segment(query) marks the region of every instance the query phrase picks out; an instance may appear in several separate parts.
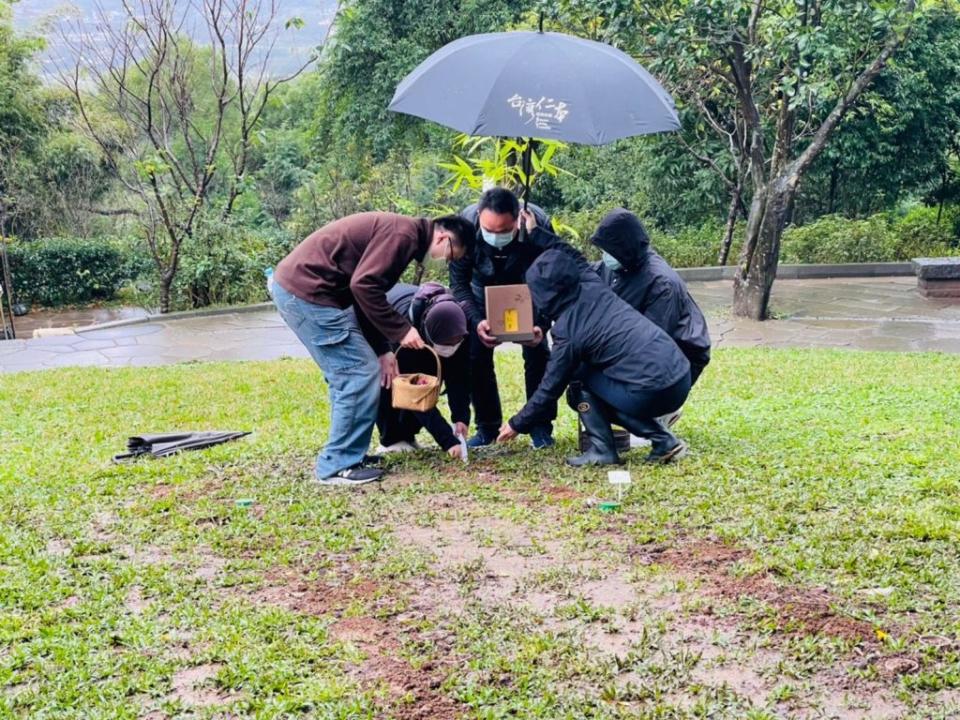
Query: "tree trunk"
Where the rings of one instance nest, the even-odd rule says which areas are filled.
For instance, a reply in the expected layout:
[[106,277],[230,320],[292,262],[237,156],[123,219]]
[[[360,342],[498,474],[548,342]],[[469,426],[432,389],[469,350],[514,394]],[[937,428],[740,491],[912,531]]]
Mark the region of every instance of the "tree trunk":
[[165,273],[161,278],[160,291],[160,313],[165,314],[169,313],[171,309],[171,292],[173,280],[174,278]]
[[781,240],[796,189],[795,185],[786,180],[777,180],[770,184],[754,197],[747,225],[747,234],[740,260],[740,265],[734,284],[733,315],[758,320],[767,319],[771,289],[776,276]]
[[741,200],[741,187],[738,186],[733,189],[726,223],[725,232],[718,260],[720,266],[725,266],[727,263],[735,229],[737,217]]

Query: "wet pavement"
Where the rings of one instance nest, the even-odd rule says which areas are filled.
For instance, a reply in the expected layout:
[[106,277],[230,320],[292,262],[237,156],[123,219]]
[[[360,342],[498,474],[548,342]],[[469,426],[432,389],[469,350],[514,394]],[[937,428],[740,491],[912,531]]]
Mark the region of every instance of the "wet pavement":
[[39,309],[22,316],[14,317],[14,324],[17,337],[27,339],[32,338],[36,329],[44,330],[54,328],[76,328],[122,320],[131,320],[149,316],[147,310],[139,307],[88,307],[64,310]]
[[[960,352],[960,303],[923,298],[917,293],[915,277],[885,278],[810,280],[779,280],[774,287],[772,310],[776,319],[761,323],[731,318],[729,308],[732,291],[730,281],[691,282],[689,287],[707,315],[716,346],[833,347],[864,350]],[[71,366],[123,367],[159,365],[190,361],[268,360],[284,357],[307,357],[307,352],[272,309],[89,330],[72,335],[0,342],[0,371],[9,372]]]

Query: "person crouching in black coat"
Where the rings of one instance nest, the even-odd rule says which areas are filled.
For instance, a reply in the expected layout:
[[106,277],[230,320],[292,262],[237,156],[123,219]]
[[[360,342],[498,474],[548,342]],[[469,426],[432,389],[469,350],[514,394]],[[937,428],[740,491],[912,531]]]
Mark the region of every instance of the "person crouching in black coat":
[[[465,438],[470,424],[469,385],[469,350],[464,341],[468,335],[466,316],[461,306],[443,285],[430,282],[422,285],[398,284],[387,293],[387,300],[394,310],[408,320],[440,358],[443,380],[454,427],[449,424],[438,408],[423,412],[393,408],[390,385],[382,387],[376,422],[380,438],[377,454],[411,451],[419,449],[415,438],[421,429],[426,429],[443,451],[456,458],[461,456],[459,436]],[[394,343],[383,349],[394,353],[398,371],[405,374],[412,373],[437,374],[437,360],[432,353],[401,348]]]
[[683,456],[687,448],[657,418],[681,407],[690,391],[690,364],[673,340],[660,328],[645,318],[582,267],[570,253],[548,249],[533,264],[525,276],[536,309],[553,321],[551,354],[544,378],[530,401],[502,427],[497,441],[506,442],[540,423],[576,375],[582,382],[580,391],[567,396],[579,414],[592,446],[582,455],[566,459],[573,466],[619,464],[611,421],[615,421],[635,435],[650,438],[652,449],[647,462],[666,463]]
[[674,340],[691,364],[691,384],[695,384],[700,375],[710,361],[711,340],[704,315],[690,294],[684,281],[677,273],[651,246],[648,235],[637,215],[621,207],[606,214],[590,241],[603,251],[603,261],[594,267],[606,284],[631,306],[660,327]]

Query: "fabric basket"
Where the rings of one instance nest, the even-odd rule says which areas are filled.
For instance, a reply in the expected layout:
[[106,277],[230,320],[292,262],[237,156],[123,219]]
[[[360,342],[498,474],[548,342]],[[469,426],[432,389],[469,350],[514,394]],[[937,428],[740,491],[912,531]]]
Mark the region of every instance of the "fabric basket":
[[441,389],[442,377],[442,369],[440,357],[430,346],[424,347],[434,355],[437,365],[437,372],[436,376],[420,373],[399,374],[392,382],[392,406],[396,409],[424,412],[434,409],[438,403]]

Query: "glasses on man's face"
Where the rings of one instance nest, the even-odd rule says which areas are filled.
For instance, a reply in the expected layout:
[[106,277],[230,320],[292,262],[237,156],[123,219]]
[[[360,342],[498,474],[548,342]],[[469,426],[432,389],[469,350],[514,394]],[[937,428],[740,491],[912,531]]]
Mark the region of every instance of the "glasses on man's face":
[[454,253],[452,242],[452,239],[449,235],[446,239],[446,249],[444,255],[446,261],[450,262],[456,259]]

